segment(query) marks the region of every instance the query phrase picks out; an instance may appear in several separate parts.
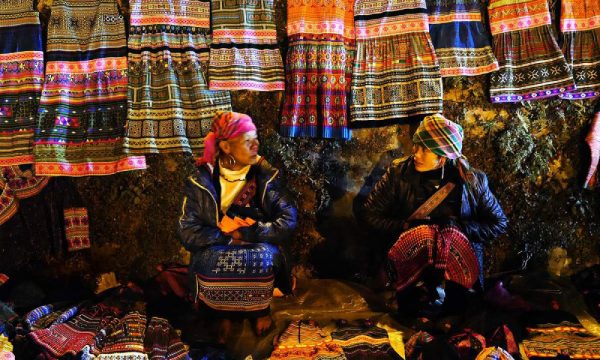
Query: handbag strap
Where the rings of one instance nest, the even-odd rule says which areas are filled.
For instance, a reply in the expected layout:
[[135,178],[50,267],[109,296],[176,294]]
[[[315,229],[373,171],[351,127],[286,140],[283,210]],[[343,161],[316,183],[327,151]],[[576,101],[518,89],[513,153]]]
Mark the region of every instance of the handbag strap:
[[432,195],[404,221],[404,229],[408,226],[409,222],[418,219],[422,219],[428,216],[434,209],[438,207],[441,203],[450,193],[456,185],[450,182],[445,185],[439,189]]

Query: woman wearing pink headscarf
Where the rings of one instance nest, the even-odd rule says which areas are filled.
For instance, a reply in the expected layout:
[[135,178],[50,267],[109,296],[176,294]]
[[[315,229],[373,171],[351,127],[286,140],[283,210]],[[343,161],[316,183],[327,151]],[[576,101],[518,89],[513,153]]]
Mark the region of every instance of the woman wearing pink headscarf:
[[194,298],[205,309],[220,318],[219,341],[226,341],[231,318],[248,317],[254,320],[256,333],[261,336],[271,325],[269,310],[274,285],[284,293],[291,293],[290,273],[284,254],[285,243],[296,225],[296,209],[281,193],[278,180],[278,171],[258,155],[259,143],[255,126],[248,115],[232,112],[218,113],[213,120],[212,130],[205,139],[205,150],[203,158],[199,160],[198,172],[186,180],[178,230],[179,237],[184,247],[193,254],[190,269],[193,279]]

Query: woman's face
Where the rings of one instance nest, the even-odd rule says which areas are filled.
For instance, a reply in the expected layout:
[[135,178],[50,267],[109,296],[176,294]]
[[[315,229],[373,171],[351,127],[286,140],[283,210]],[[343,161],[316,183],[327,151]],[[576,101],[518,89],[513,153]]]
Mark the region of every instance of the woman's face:
[[442,157],[439,156],[427,148],[420,145],[413,145],[413,150],[415,169],[420,172],[428,171],[433,170],[443,165]]
[[239,167],[256,164],[258,159],[258,154],[259,142],[256,131],[251,131],[226,141],[229,145],[229,151],[224,151],[231,155],[235,160]]

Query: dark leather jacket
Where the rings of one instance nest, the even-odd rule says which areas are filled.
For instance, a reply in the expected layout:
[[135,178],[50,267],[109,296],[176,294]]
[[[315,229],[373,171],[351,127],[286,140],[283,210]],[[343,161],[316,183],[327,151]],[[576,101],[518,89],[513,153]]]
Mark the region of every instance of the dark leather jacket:
[[[220,191],[217,191],[215,185],[218,181],[213,179],[213,170],[207,165],[201,165],[196,174],[186,179],[184,186],[184,195],[178,225],[178,235],[185,249],[193,253],[214,245],[227,245],[231,239],[220,230],[217,224],[220,217]],[[241,230],[244,241],[253,242],[266,242],[277,245],[287,238],[296,227],[297,215],[296,208],[281,195],[278,179],[278,171],[264,160],[253,166],[248,174],[253,173],[256,179],[257,187],[256,193],[253,203],[261,213],[261,219],[253,226]],[[219,169],[214,169],[217,174]]]
[[[417,176],[412,156],[395,160],[371,192],[366,201],[363,212],[362,219],[371,229],[377,231],[386,243],[388,251],[403,230],[404,221],[413,213],[410,209],[415,209],[422,204],[415,204],[415,191],[413,178]],[[460,227],[470,241],[479,260],[481,273],[480,277],[483,281],[483,245],[507,231],[508,221],[498,201],[489,189],[487,176],[482,171],[473,171],[480,185],[480,191],[471,191],[464,182],[456,185],[463,187],[460,196],[460,217],[450,223]]]

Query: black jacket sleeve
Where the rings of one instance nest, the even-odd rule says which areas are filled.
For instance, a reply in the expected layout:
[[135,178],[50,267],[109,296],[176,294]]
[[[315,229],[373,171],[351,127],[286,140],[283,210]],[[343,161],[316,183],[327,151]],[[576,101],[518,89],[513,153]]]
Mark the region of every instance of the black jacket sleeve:
[[377,183],[366,200],[364,212],[364,220],[369,227],[388,234],[397,236],[401,233],[404,220],[399,218],[396,210],[399,204],[396,204],[399,198],[398,194],[397,173],[395,166],[391,166]]
[[498,201],[489,188],[487,176],[479,171],[476,175],[480,184],[480,190],[478,196],[475,197],[475,204],[472,205],[471,213],[471,217],[466,219],[461,219],[460,224],[468,238],[474,242],[485,243],[492,240],[497,237],[506,232],[508,220],[501,207]]
[[[252,242],[265,242],[277,245],[290,236],[296,226],[297,220],[297,212],[295,207],[286,198],[281,192],[278,179],[274,178],[267,186],[264,194],[264,198],[259,199],[263,207],[265,218],[256,222],[253,226],[239,229],[242,234],[242,240]],[[263,196],[261,193],[256,195]]]
[[193,252],[212,245],[226,244],[230,241],[230,237],[225,235],[218,227],[217,224],[215,203],[208,191],[202,189],[193,183],[192,179],[187,179],[184,186],[184,197],[182,201],[181,210],[178,223],[178,235],[181,242],[186,250]]

